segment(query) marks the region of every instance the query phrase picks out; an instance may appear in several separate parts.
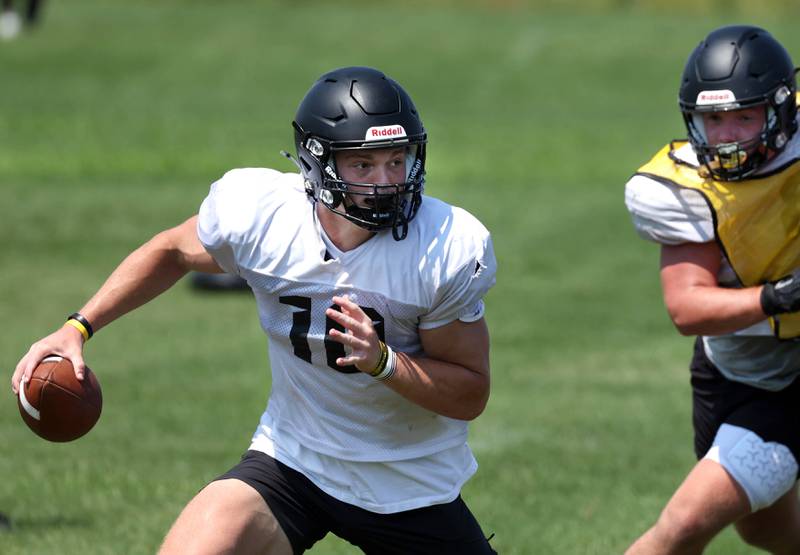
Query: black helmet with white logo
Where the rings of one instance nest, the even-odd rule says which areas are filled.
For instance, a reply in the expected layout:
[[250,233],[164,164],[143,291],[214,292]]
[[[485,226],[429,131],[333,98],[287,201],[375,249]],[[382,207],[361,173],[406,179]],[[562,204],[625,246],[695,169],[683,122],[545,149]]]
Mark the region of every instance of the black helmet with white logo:
[[[307,193],[330,210],[371,231],[391,229],[396,240],[401,240],[407,235],[409,222],[414,218],[420,205],[424,186],[426,133],[413,102],[402,87],[379,71],[366,67],[346,67],[326,73],[315,82],[300,104],[293,122],[297,154]],[[394,184],[349,183],[341,179],[336,168],[334,153],[343,150],[393,148],[398,146],[406,146],[406,182]],[[358,204],[354,199],[355,195],[362,198]]]
[[[797,129],[796,114],[796,70],[789,55],[782,45],[763,29],[751,26],[726,26],[711,32],[690,55],[682,76],[679,95],[679,103],[688,132],[688,137],[699,159],[716,180],[738,180],[748,177],[773,155],[781,151]],[[751,141],[713,145],[709,144],[703,122],[703,113],[735,110],[758,106],[764,106],[766,123],[760,134]]]

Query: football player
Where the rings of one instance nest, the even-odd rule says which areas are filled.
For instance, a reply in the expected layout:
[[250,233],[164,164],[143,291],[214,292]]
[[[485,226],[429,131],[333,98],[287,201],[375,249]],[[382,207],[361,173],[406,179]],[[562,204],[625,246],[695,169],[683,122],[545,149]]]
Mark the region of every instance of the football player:
[[693,395],[694,446],[698,462],[671,498],[653,527],[630,547],[628,554],[700,553],[716,534],[732,523],[744,541],[772,553],[800,553],[800,508],[797,483],[800,454],[800,313],[800,140],[798,133],[795,68],[785,48],[765,30],[750,26],[727,26],[711,32],[689,56],[680,83],[679,100],[689,139],[669,143],[633,176],[626,185],[626,204],[639,235],[661,245],[661,281],[665,305],[680,334],[697,336],[690,366]]
[[293,123],[299,174],[259,168],[234,169],[214,183],[197,216],[156,236],[125,259],[96,294],[62,328],[33,345],[17,367],[12,380],[14,392],[45,354],[58,353],[72,360],[80,377],[84,367],[82,344],[92,333],[167,289],[189,270],[240,275],[254,292],[262,327],[269,338],[272,392],[245,454],[236,466],[200,491],[181,513],[162,545],[162,553],[302,553],[330,531],[369,553],[495,553],[459,492],[478,464],[466,443],[468,422],[482,413],[489,396],[489,337],[484,318],[483,296],[494,283],[496,266],[490,235],[477,219],[464,210],[424,195],[427,134],[411,98],[398,83],[372,68],[347,67],[322,75],[302,100]]

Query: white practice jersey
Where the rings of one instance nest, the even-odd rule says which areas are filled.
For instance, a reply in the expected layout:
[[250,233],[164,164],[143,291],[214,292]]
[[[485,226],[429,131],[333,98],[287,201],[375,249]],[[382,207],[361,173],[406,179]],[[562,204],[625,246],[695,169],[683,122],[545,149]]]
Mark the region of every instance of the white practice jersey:
[[222,268],[247,280],[256,297],[261,325],[268,335],[273,391],[250,446],[304,473],[322,489],[340,500],[377,512],[393,512],[451,501],[477,466],[467,444],[467,423],[423,409],[357,369],[337,367],[335,359],[344,355],[344,346],[326,337],[326,330],[339,326],[325,316],[334,295],[347,295],[371,316],[377,331],[395,351],[418,355],[422,350],[418,330],[438,327],[456,320],[475,321],[483,316],[483,296],[494,283],[496,265],[489,233],[473,215],[426,196],[403,241],[395,241],[390,233],[379,233],[352,251],[339,252],[327,238],[316,217],[314,205],[304,191],[301,175],[256,168],[232,170],[216,182],[199,210],[198,233],[201,242]]
[[[664,245],[675,245],[688,242],[701,243],[715,240],[715,230],[712,211],[700,192],[636,173],[627,183],[625,190],[625,202],[636,230],[642,238]],[[800,371],[800,343],[775,340],[767,319],[727,335],[703,337],[706,355],[727,378],[770,390],[781,389],[793,381]],[[759,169],[759,173],[771,173],[793,159],[800,157],[800,132],[793,137],[781,154]],[[723,254],[717,280],[723,287],[742,287],[728,261]],[[686,143],[673,153],[677,158],[690,165],[697,166],[698,160],[690,144]]]

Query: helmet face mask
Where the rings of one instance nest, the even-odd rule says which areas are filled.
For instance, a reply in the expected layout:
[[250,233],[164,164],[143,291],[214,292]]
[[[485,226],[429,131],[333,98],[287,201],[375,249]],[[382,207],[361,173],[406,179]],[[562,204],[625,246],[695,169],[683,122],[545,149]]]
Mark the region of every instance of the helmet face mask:
[[709,138],[704,120],[709,112],[694,111],[685,116],[687,128],[689,132],[690,141],[698,158],[704,165],[702,173],[720,180],[729,181],[742,179],[752,174],[769,159],[770,130],[775,130],[774,117],[768,114],[773,111],[768,108],[762,108],[764,112],[764,123],[756,133],[747,138],[736,141],[722,142],[712,142]]
[[373,231],[388,229],[396,230],[404,236],[407,231],[407,225],[415,215],[420,203],[425,181],[419,171],[423,162],[415,156],[410,170],[406,171],[406,181],[401,183],[368,183],[341,179],[332,160],[326,166],[325,176],[316,193],[317,200],[323,203],[325,207],[363,228]]
[[[301,103],[293,123],[297,153],[307,192],[314,200],[358,226],[374,232],[391,229],[395,240],[401,240],[407,235],[409,222],[414,218],[421,203],[425,176],[425,150],[427,136],[414,106],[407,94],[399,85],[377,70],[362,67],[340,68],[322,76],[312,87]],[[401,183],[362,183],[343,179],[336,166],[336,152],[393,149],[404,147],[406,162],[405,181]]]
[[[703,168],[700,172],[717,180],[728,181],[746,179],[757,171],[763,164],[782,150],[797,129],[795,69],[787,52],[772,36],[762,29],[749,26],[732,26],[718,29],[709,34],[690,55],[683,73],[679,95],[679,103],[688,133],[688,138]],[[704,115],[715,112],[727,112],[760,106],[764,109],[765,123],[760,133],[746,140],[713,144],[708,140],[704,124]]]

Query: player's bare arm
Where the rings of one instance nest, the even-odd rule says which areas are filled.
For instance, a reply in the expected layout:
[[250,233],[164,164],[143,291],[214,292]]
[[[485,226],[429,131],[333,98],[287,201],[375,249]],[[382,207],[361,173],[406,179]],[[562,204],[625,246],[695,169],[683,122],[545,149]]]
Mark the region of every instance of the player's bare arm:
[[218,273],[223,272],[210,255],[204,249],[197,236],[197,215],[177,226],[161,232],[129,255],[114,271],[99,290],[80,311],[92,324],[96,331],[126,313],[148,302],[168,289],[189,271],[193,270]]
[[[160,233],[129,255],[114,271],[98,291],[80,311],[96,331],[128,312],[146,303],[165,291],[190,270],[209,272],[218,272],[222,271],[203,247],[197,236],[196,227],[197,216],[194,216],[183,223]],[[28,352],[19,362],[12,377],[12,392],[17,395],[20,380],[29,378],[37,363],[44,357],[50,354],[60,355],[72,361],[78,378],[83,379],[85,364],[82,354],[84,336],[74,327],[66,324],[58,330],[32,345]]]
[[766,318],[760,303],[761,286],[739,289],[720,287],[717,281],[717,273],[720,266],[721,254],[719,246],[714,242],[701,243],[685,243],[678,245],[663,245],[661,249],[661,279],[664,301],[670,316],[677,329],[684,335],[715,335],[734,332],[760,322]]
[[[427,409],[442,415],[463,420],[472,420],[482,413],[488,400],[490,387],[489,344],[489,333],[483,318],[475,322],[467,323],[457,320],[441,327],[427,330],[421,329],[420,335],[425,357],[412,357],[403,353],[396,353],[396,367],[394,375],[384,383],[402,396]],[[327,315],[346,328],[347,333],[329,330],[331,337],[350,348],[350,354],[337,360],[337,364],[344,366],[352,364],[363,372],[370,373],[378,364],[380,357],[379,339],[370,319],[358,306],[346,297],[334,297],[333,301],[342,308],[341,312],[329,308]]]

